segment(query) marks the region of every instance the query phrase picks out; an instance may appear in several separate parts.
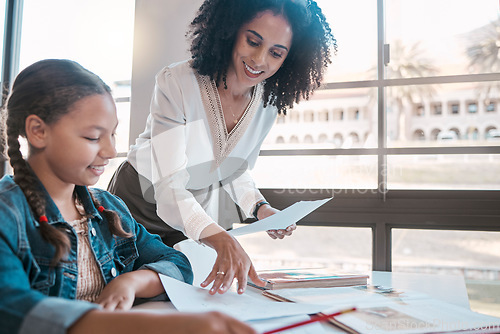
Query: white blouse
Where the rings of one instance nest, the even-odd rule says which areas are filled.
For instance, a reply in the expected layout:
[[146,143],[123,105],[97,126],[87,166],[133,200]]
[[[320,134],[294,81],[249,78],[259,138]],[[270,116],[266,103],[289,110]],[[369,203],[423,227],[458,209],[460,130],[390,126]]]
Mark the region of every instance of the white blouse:
[[[174,228],[184,232],[190,238],[198,240],[203,229],[217,221],[217,204],[212,193],[221,183],[223,188],[247,216],[251,216],[255,204],[263,199],[247,170],[253,167],[258,156],[261,145],[272,126],[277,116],[276,108],[271,106],[264,108],[262,98],[263,88],[262,84],[256,86],[249,104],[242,117],[231,132],[227,133],[219,96],[215,83],[207,77],[198,75],[190,66],[188,60],[165,67],[157,74],[155,86],[146,127],[129,151],[128,159],[136,171],[152,183],[141,182],[141,187],[146,200],[157,203],[157,213],[160,218]],[[147,196],[151,184],[154,188],[154,199]]]

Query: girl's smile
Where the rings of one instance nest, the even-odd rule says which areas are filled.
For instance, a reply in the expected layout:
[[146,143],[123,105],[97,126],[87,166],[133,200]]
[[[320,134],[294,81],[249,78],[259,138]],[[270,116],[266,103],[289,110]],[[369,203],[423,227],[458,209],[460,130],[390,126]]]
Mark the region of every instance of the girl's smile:
[[98,181],[110,159],[116,157],[115,142],[115,131],[118,123],[114,101],[109,94],[95,94],[81,99],[70,107],[70,111],[54,123],[45,126],[41,142],[30,140],[31,145],[36,145],[38,150],[28,158],[32,161],[35,171],[44,184],[52,184],[59,189],[76,185],[93,185]]

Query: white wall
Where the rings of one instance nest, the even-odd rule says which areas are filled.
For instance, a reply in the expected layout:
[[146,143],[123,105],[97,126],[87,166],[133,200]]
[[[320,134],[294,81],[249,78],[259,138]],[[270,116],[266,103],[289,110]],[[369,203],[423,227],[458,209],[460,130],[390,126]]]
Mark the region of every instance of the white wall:
[[150,101],[154,84],[154,78],[157,72],[166,65],[189,58],[189,45],[185,37],[189,24],[194,17],[203,0],[136,0],[133,63],[132,72],[131,95],[130,144],[134,143],[137,136],[143,131],[149,110]]

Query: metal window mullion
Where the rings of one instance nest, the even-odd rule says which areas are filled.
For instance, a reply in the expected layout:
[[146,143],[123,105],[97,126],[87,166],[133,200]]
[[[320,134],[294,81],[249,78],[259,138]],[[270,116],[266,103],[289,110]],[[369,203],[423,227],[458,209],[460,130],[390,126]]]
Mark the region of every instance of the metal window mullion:
[[[400,147],[389,148],[385,147],[369,149],[362,148],[346,149],[295,149],[275,150],[261,150],[260,155],[263,156],[295,156],[299,155],[306,156],[333,155],[376,155],[380,154],[391,155],[396,154],[407,155],[452,154],[500,154],[500,146],[458,146],[448,147],[443,146],[439,147]],[[383,123],[384,129],[385,132],[385,123]]]
[[23,4],[23,0],[8,0],[6,3],[5,13],[4,32],[3,58],[2,67],[2,85],[4,89],[2,93],[2,105],[3,105],[13,80],[17,74],[19,69],[19,59],[21,40],[22,16]]
[[[2,82],[2,96],[1,105],[3,106],[10,90],[13,79],[17,74],[19,67],[19,59],[21,39],[22,12],[23,6],[23,0],[6,0],[5,7],[4,28],[1,78]],[[3,159],[0,162],[0,176],[2,176],[6,173],[7,167],[7,161]],[[5,152],[4,147],[0,147],[1,150]]]
[[382,82],[385,78],[385,65],[389,60],[385,54],[386,48],[384,47],[385,43],[385,29],[384,0],[377,0],[377,49],[378,53],[377,62],[377,80],[379,84],[377,88],[377,108],[378,130],[377,162],[378,180],[378,189],[381,200],[385,202],[387,189],[387,156],[385,150],[387,145],[386,134],[386,115],[385,108],[386,104],[385,93],[385,87]]
[[[387,156],[385,151],[386,147],[386,124],[385,101],[385,87],[383,84],[385,78],[384,55],[385,33],[384,0],[377,0],[377,49],[378,53],[377,62],[377,93],[378,99],[377,108],[378,130],[377,165],[378,177],[378,193],[381,200],[385,202],[387,190]],[[390,271],[391,267],[391,257],[390,259],[391,250],[390,235],[384,222],[376,222],[372,232],[372,266],[373,270],[381,270]]]
[[418,85],[443,84],[448,84],[470,82],[485,82],[500,81],[500,73],[481,73],[479,74],[449,75],[447,76],[418,77],[387,79],[366,80],[362,81],[336,82],[331,82],[323,84],[319,89],[324,90],[347,89],[360,88],[377,87],[382,86],[386,87],[395,86]]

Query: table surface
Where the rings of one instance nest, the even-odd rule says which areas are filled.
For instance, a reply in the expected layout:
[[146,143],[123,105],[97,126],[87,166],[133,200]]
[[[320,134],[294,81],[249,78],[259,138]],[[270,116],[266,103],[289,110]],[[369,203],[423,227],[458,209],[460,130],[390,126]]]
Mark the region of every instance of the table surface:
[[[437,299],[469,309],[469,302],[465,282],[462,276],[450,275],[444,275],[417,273],[385,272],[379,271],[371,271],[368,283],[401,290],[411,290],[427,294]],[[146,310],[164,312],[168,310],[175,311],[174,306],[169,302],[147,302],[132,308],[135,310]],[[256,289],[248,288],[245,293],[266,298],[261,295],[261,291]]]

